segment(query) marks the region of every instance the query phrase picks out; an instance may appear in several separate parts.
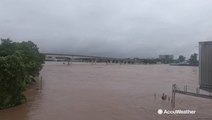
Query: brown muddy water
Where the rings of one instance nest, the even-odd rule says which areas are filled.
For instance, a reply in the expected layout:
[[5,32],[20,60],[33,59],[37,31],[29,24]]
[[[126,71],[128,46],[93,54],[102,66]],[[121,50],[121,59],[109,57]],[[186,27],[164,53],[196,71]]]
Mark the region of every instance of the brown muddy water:
[[16,107],[0,111],[0,120],[170,120],[168,119],[177,120],[199,120],[203,119],[212,120],[212,100],[176,94],[176,109],[184,109],[196,110],[196,115],[158,115],[157,112],[158,108],[171,110],[170,102],[161,100],[162,93],[164,93],[171,97],[171,88],[172,84],[198,86],[198,67],[187,67],[163,65],[111,65],[99,64],[95,65],[87,64],[79,64],[75,63],[69,66],[58,63],[51,63],[49,62],[45,64],[42,73],[43,81],[42,90],[36,90],[36,87],[32,87],[26,92],[28,99],[27,103]]

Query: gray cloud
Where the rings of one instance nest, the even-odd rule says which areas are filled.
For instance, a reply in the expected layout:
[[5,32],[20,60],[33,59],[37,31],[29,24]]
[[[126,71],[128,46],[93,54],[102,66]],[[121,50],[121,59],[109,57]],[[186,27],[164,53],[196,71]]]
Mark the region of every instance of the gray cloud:
[[173,54],[176,56],[181,54],[187,56],[192,53],[198,51],[198,42],[210,40],[212,39],[212,13],[211,0],[151,0],[0,0],[0,38],[8,37],[18,41],[27,40],[31,40],[39,45],[41,51],[46,52],[69,53],[78,54],[125,57],[156,57],[160,54]]

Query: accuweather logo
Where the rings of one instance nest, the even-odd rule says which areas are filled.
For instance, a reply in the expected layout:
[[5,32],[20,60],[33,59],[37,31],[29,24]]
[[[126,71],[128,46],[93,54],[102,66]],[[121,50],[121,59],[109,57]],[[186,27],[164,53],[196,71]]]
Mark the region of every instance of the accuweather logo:
[[190,114],[195,114],[196,112],[196,110],[166,110],[158,109],[157,113],[160,115],[165,114],[171,115],[174,114],[174,115],[179,114],[187,115]]

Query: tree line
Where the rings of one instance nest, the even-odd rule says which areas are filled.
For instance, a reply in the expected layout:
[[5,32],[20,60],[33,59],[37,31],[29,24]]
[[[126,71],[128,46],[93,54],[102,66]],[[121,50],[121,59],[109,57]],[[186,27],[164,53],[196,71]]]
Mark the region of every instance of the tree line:
[[25,91],[27,86],[34,81],[34,77],[38,76],[44,62],[45,57],[43,54],[39,53],[39,49],[36,44],[30,41],[24,42],[26,41],[20,42],[14,42],[8,38],[9,39],[1,39],[0,50],[0,109],[2,109],[18,105],[26,101],[26,97],[23,95],[23,91]]
[[149,64],[155,64],[159,63],[168,64],[173,63],[186,64],[190,66],[198,66],[199,62],[197,58],[198,56],[198,54],[196,53],[192,54],[191,54],[190,58],[186,60],[186,59],[187,58],[182,55],[178,55],[180,56],[176,59],[166,58],[162,59],[158,58],[145,58],[141,59],[139,58],[135,58],[133,59],[137,60],[138,63]]

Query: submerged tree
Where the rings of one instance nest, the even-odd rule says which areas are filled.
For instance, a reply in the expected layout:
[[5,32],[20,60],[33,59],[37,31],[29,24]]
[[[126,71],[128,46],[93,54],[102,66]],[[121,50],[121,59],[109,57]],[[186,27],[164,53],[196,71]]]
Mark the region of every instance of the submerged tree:
[[22,103],[26,100],[23,94],[22,93],[25,89],[28,84],[32,82],[33,78],[34,77],[40,74],[39,73],[39,72],[42,68],[42,64],[44,61],[44,55],[40,54],[38,50],[38,48],[34,43],[30,41],[26,42],[22,42],[18,43],[19,42],[13,42],[9,39],[1,39],[0,50],[0,109],[1,109],[17,105]]

